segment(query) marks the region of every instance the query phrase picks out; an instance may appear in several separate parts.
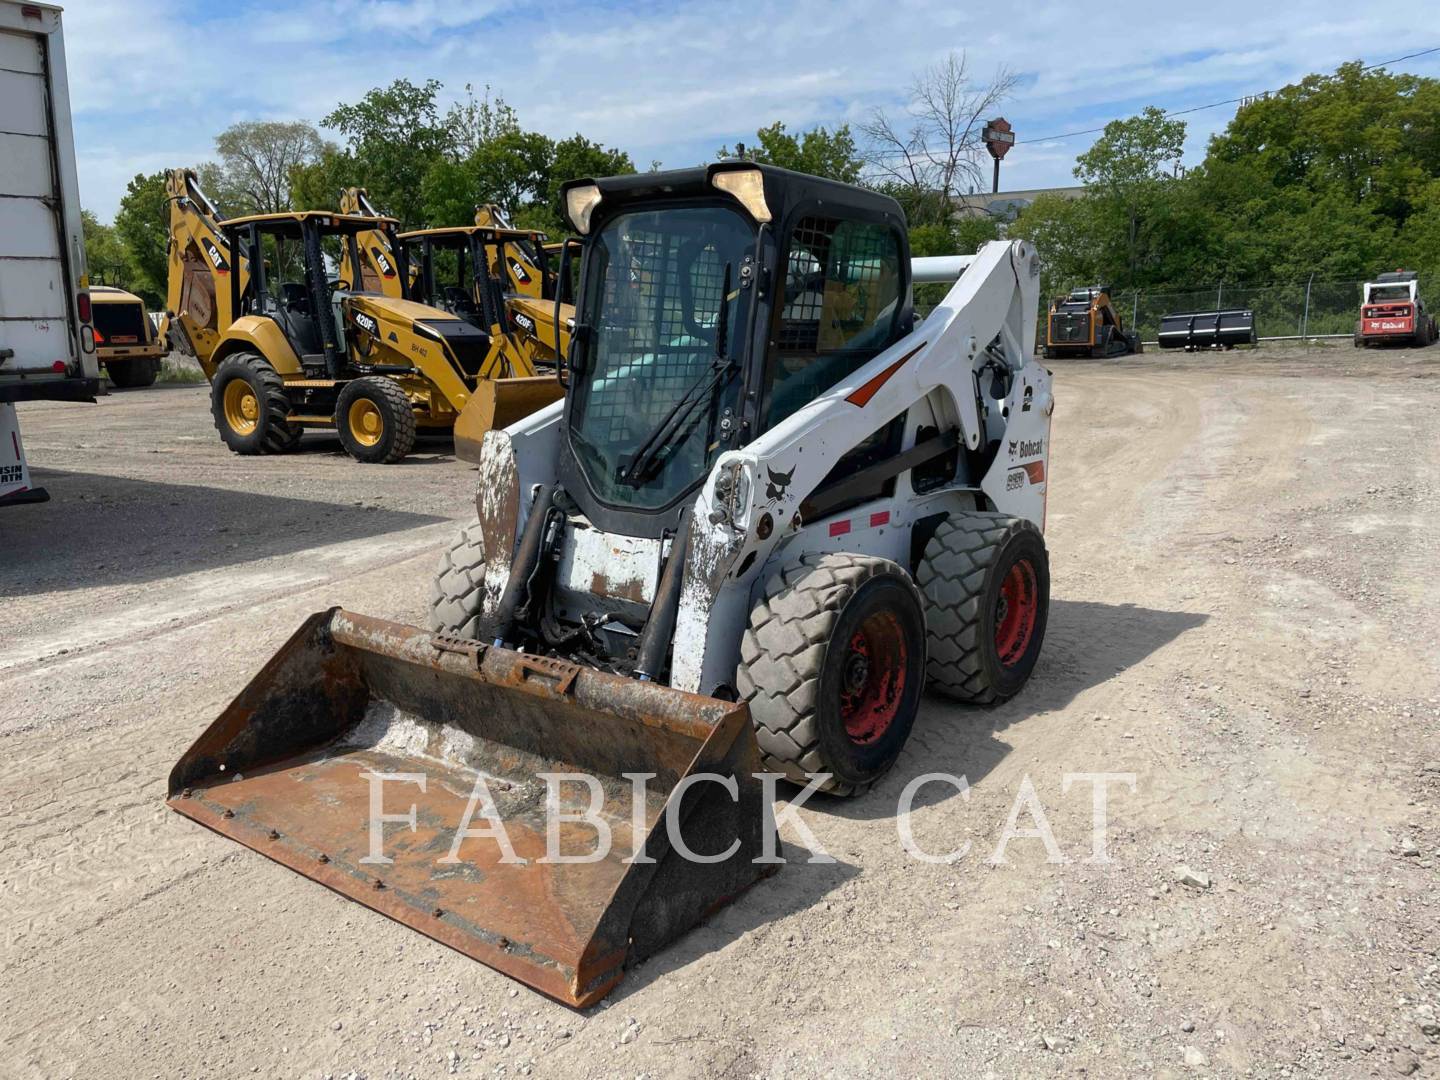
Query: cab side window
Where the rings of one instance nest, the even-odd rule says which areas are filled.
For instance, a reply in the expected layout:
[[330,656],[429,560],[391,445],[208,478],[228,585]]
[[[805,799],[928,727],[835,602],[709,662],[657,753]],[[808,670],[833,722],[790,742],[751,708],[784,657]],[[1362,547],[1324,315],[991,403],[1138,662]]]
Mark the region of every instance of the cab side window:
[[892,342],[900,306],[900,240],[893,230],[882,224],[809,215],[799,220],[789,238],[783,295],[778,305],[775,345],[765,380],[764,429],[773,426],[867,362]]

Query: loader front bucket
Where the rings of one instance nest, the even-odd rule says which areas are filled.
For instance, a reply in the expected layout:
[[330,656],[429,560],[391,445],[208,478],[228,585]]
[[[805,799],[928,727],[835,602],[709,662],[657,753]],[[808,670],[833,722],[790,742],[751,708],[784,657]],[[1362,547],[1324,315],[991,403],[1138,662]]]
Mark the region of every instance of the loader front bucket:
[[[764,809],[757,751],[746,706],[334,609],[312,616],[181,758],[168,778],[171,808],[335,890],[574,1007],[596,1002],[622,978],[625,966],[657,950],[776,867],[756,862],[774,825]],[[563,782],[558,773],[585,774]]]
[[473,463],[479,463],[481,442],[485,433],[493,429],[503,428],[563,397],[565,388],[554,375],[481,380],[456,420],[454,434],[457,457]]

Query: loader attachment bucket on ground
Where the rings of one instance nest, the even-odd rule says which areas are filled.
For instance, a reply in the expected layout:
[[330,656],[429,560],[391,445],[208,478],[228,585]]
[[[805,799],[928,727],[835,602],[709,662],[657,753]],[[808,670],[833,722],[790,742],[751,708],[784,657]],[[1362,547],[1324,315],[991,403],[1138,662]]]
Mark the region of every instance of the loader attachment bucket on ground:
[[[337,610],[313,615],[177,763],[169,778],[170,807],[374,909],[575,1007],[595,1002],[620,980],[626,965],[656,951],[775,867],[757,861],[773,823],[765,809],[756,747],[746,706]],[[544,774],[585,774],[594,780],[557,783],[553,800]],[[552,831],[557,855],[591,861],[554,861],[546,857]],[[498,839],[497,820],[514,854],[511,862]],[[612,843],[606,850],[596,842],[607,829]]]
[[481,442],[486,432],[508,426],[564,396],[564,387],[554,375],[481,380],[456,420],[454,434],[457,457],[475,463],[479,463]]

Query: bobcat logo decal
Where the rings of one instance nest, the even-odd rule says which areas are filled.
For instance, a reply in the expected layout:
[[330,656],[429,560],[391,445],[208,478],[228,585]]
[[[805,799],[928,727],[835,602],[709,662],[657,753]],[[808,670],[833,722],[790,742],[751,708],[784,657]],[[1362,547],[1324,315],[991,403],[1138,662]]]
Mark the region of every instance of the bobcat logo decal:
[[785,473],[780,473],[767,466],[766,498],[771,503],[777,503],[784,499],[788,488],[792,481],[795,468]]

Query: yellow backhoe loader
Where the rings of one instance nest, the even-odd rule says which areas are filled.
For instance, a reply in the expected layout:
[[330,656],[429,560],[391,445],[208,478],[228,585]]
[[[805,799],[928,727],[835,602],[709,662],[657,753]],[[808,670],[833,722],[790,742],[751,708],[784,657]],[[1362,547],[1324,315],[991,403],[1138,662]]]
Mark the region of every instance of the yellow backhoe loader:
[[[484,387],[473,395],[456,420],[454,431],[457,456],[478,463],[481,439],[486,431],[506,425],[562,396],[562,388],[552,376],[560,350],[568,345],[569,331],[562,328],[557,347],[555,326],[568,326],[574,305],[555,302],[556,274],[547,267],[543,233],[513,229],[497,224],[508,220],[499,207],[484,203],[476,208],[476,225],[422,230],[395,235],[378,231],[360,235],[355,249],[360,271],[354,271],[347,252],[341,258],[341,276],[375,282],[389,296],[397,296],[449,312],[488,334],[502,371],[513,373],[531,369],[544,373],[533,377],[506,379],[503,396]],[[339,201],[343,212],[374,216],[376,212],[364,188],[349,187]]]
[[514,376],[536,379],[536,369],[523,357],[512,357],[490,334],[454,314],[393,295],[356,289],[349,279],[330,276],[329,267],[364,267],[360,239],[381,237],[395,250],[395,220],[377,216],[305,211],[222,219],[188,170],[174,170],[166,179],[170,201],[169,286],[165,327],[171,346],[198,358],[211,384],[212,412],[223,441],[238,454],[277,453],[294,449],[304,428],[335,428],[346,451],[363,462],[390,463],[403,459],[413,447],[419,430],[447,434],[472,398],[484,397],[489,417],[520,415],[533,405],[533,390]]
[[[172,809],[572,1006],[592,1005],[640,961],[775,870],[780,860],[772,808],[779,774],[839,796],[861,796],[899,760],[913,728],[934,722],[919,710],[926,685],[959,701],[989,705],[1021,693],[1042,651],[1050,589],[1044,529],[1053,392],[1049,372],[1034,358],[1040,263],[1026,241],[990,241],[974,254],[911,260],[902,208],[882,193],[743,161],[702,168],[570,182],[562,190],[583,266],[564,400],[485,436],[473,517],[444,553],[433,585],[428,631],[334,609],[312,615],[178,761],[167,784]],[[933,314],[915,321],[912,284],[953,282]],[[940,766],[918,739],[905,762],[909,776]]]

